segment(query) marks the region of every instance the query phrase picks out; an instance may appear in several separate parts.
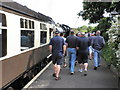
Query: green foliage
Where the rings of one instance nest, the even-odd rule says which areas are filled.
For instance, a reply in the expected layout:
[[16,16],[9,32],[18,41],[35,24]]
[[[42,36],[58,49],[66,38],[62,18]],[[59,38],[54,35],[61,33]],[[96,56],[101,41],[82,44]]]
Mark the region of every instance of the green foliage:
[[[108,63],[110,64],[114,62],[113,61],[114,57],[115,57],[113,53],[115,52],[112,50],[113,49],[109,47],[108,43],[106,43],[106,44],[102,51],[102,55],[107,62]],[[115,65],[115,62],[114,63]]]
[[117,63],[115,59],[115,51],[113,50],[112,49],[108,44],[107,42],[106,44],[102,51],[102,55],[104,59],[105,59],[108,64],[114,64],[112,65],[116,66],[116,62]]
[[89,19],[90,23],[98,23],[101,18],[103,18],[104,11],[109,12],[109,13],[113,11],[115,8],[117,12],[120,12],[120,7],[119,9],[120,1],[118,2],[113,2],[115,3],[109,2],[83,2],[83,11],[81,11],[77,14],[80,16],[83,16],[81,17],[85,20]]
[[105,39],[107,42],[108,38],[108,34],[106,33],[111,26],[111,19],[109,17],[105,17],[103,18],[99,21],[98,27],[97,25],[96,30],[96,31],[99,30],[101,31],[102,35]]
[[99,31],[104,31],[110,28],[111,26],[111,19],[109,17],[106,17],[102,18],[99,22],[99,26],[98,24],[97,29],[101,30]]
[[95,28],[96,27],[88,26],[84,26],[86,25],[79,27],[76,29],[80,32],[92,32]]
[[97,23],[102,17],[103,19],[104,10],[110,7],[111,3],[112,2],[83,2],[83,12],[79,14],[79,15],[83,17],[84,21],[85,20],[89,19],[90,23]]
[[108,43],[109,46],[114,52],[112,57],[114,58],[112,60],[115,62],[113,63],[120,71],[120,37],[119,39],[120,35],[120,32],[119,34],[120,30],[120,26],[119,28],[120,21],[119,17],[120,17],[118,14],[116,18],[115,16],[115,21],[117,22],[113,22],[112,25],[108,31],[109,38]]

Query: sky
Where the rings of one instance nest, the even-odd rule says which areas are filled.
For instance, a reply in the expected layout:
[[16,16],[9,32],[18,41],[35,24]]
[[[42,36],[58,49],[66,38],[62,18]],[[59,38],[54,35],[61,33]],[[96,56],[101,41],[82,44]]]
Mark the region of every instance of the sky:
[[26,6],[31,9],[37,12],[39,12],[45,15],[50,17],[57,23],[69,25],[71,28],[75,28],[80,27],[84,25],[88,25],[89,27],[88,23],[90,22],[82,20],[82,17],[78,17],[77,13],[78,14],[82,9],[83,11],[83,7],[82,2],[84,0],[12,0],[15,1],[25,6]]

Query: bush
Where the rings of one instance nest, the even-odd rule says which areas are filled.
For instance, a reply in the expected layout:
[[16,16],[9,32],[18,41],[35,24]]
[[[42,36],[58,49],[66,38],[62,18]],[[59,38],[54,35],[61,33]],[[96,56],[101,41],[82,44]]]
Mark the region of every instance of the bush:
[[105,60],[106,61],[108,65],[113,64],[115,66],[116,66],[115,53],[112,49],[108,44],[107,42],[106,44],[102,51],[102,55]]

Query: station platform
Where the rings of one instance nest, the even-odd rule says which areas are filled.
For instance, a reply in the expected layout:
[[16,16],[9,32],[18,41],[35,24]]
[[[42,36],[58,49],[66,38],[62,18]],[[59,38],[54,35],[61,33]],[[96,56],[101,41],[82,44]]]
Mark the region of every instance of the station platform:
[[48,66],[46,66],[44,70],[41,72],[26,85],[23,89],[24,90],[32,90],[34,88],[38,89],[43,88],[53,88],[51,89],[59,88],[78,89],[82,90],[80,88],[84,89],[88,89],[91,88],[95,90],[103,89],[104,90],[119,90],[118,87],[118,77],[112,72],[108,69],[106,64],[104,60],[102,60],[102,65],[97,70],[93,70],[93,60],[89,60],[89,65],[87,75],[88,76],[84,76],[84,72],[82,72],[82,73],[78,71],[79,69],[79,65],[78,63],[75,67],[75,71],[74,75],[70,75],[69,67],[63,68],[63,66],[61,66],[61,70],[60,75],[61,79],[56,81],[54,77],[52,76],[53,72],[53,65],[51,61]]

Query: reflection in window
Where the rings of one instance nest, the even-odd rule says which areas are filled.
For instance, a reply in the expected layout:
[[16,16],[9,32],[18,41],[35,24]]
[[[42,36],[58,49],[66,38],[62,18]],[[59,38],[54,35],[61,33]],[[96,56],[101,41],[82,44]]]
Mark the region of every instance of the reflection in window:
[[34,31],[22,30],[21,33],[21,51],[34,47]]
[[29,29],[31,29],[31,20],[29,20]]
[[24,28],[24,19],[20,18],[20,27],[23,28]]
[[0,13],[0,26],[7,26],[6,19],[6,18],[5,14]]
[[45,30],[47,30],[46,24],[44,24],[40,23],[40,29]]
[[34,29],[34,21],[32,21],[32,29]]
[[0,28],[0,57],[2,57],[6,55],[7,53],[7,30],[6,29],[2,29],[2,31]]
[[25,28],[28,28],[28,20],[25,19]]
[[51,40],[53,30],[51,27],[49,30],[49,37]]
[[41,31],[40,42],[40,44],[45,44],[47,41],[47,32],[43,31]]

